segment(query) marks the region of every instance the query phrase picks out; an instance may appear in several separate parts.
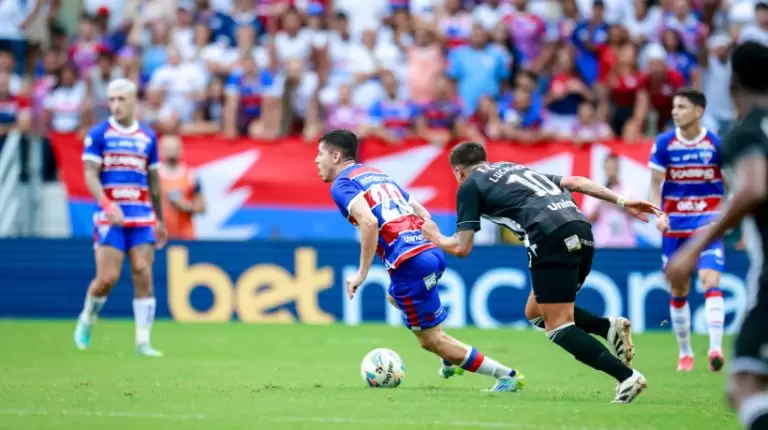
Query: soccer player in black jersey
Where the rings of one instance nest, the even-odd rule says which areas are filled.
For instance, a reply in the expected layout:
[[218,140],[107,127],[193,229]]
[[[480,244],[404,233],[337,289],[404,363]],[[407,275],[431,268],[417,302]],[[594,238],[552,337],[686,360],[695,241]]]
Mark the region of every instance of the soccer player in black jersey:
[[706,246],[724,234],[727,230],[736,226],[748,215],[752,217],[759,237],[747,237],[747,243],[761,242],[759,247],[750,246],[754,255],[751,262],[763,265],[759,282],[750,288],[758,288],[754,295],[756,299],[748,313],[735,342],[734,357],[731,363],[728,393],[729,400],[738,411],[739,418],[747,430],[768,429],[768,394],[765,389],[768,384],[768,274],[763,257],[768,241],[768,81],[768,46],[752,41],[739,45],[732,54],[731,94],[740,120],[725,138],[723,146],[724,164],[736,173],[736,190],[716,221],[695,236],[671,258],[666,267],[666,274],[671,282],[690,277],[699,254]]
[[471,251],[475,231],[479,230],[481,216],[510,229],[520,237],[527,246],[534,298],[549,338],[582,362],[615,378],[619,382],[613,403],[631,403],[647,385],[645,377],[622,362],[585,330],[583,321],[576,324],[577,317],[599,319],[585,311],[576,312],[574,304],[577,292],[591,269],[594,247],[591,226],[565,190],[581,192],[623,207],[633,216],[647,222],[649,213],[658,213],[658,209],[648,202],[629,200],[586,178],[544,175],[523,165],[506,162],[489,164],[483,144],[466,142],[454,147],[450,155],[450,163],[460,184],[457,193],[457,232],[451,237],[443,236],[434,222],[426,222],[422,231],[426,237],[451,254],[464,257]]

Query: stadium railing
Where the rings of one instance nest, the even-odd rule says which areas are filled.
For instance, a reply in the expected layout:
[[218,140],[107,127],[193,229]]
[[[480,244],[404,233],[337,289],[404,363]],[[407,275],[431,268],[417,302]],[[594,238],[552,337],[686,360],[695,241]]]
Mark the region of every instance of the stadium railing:
[[18,224],[21,204],[19,189],[21,178],[22,165],[21,156],[22,147],[21,142],[22,134],[14,130],[7,135],[0,151],[0,237],[16,236],[20,233]]

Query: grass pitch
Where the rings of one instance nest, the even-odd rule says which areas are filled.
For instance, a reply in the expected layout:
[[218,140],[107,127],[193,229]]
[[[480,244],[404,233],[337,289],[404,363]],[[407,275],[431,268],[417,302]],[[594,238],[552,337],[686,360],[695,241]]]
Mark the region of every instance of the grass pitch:
[[[99,321],[89,352],[76,351],[71,339],[74,322],[0,321],[0,429],[75,429],[79,430],[152,429],[356,429],[532,429],[630,430],[739,429],[734,414],[726,408],[723,396],[725,373],[713,374],[706,369],[706,338],[693,338],[698,361],[695,372],[679,375],[675,370],[677,352],[673,335],[666,333],[636,335],[636,367],[648,377],[649,387],[633,405],[611,405],[615,387],[611,378],[583,366],[535,331],[461,329],[448,331],[488,355],[523,371],[529,383],[524,392],[491,394],[480,391],[493,385],[490,378],[468,374],[445,381],[437,377],[438,359],[419,349],[412,335],[405,329],[379,326],[248,325],[244,324],[204,325],[161,322],[155,325],[153,343],[167,355],[156,360],[133,355],[133,323],[128,321]],[[370,349],[386,346],[397,351],[407,364],[403,385],[396,389],[367,389],[359,374],[360,361]]]

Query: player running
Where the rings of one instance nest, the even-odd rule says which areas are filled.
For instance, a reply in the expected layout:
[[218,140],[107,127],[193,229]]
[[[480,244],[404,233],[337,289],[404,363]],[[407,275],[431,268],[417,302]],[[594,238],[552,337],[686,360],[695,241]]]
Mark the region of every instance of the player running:
[[768,130],[768,47],[756,42],[747,42],[737,46],[732,55],[731,94],[737,111],[741,119],[726,137],[723,148],[723,161],[726,166],[734,169],[736,176],[736,189],[728,203],[714,222],[701,230],[671,257],[666,267],[667,277],[672,285],[685,282],[689,279],[703,252],[719,241],[725,232],[738,225],[746,215],[751,215],[760,236],[749,238],[761,241],[756,259],[751,260],[752,265],[759,261],[762,271],[755,303],[748,313],[735,342],[734,357],[731,362],[728,395],[730,402],[738,411],[738,415],[745,428],[753,430],[768,430],[768,394],[766,390],[768,375],[768,276],[763,256],[768,246]]
[[[724,185],[721,170],[721,154],[719,138],[701,126],[701,121],[706,105],[706,98],[701,92],[690,89],[680,89],[673,99],[672,117],[677,127],[674,131],[669,131],[658,136],[651,152],[649,165],[652,170],[650,197],[651,202],[663,208],[664,213],[656,218],[656,226],[663,233],[662,250],[663,263],[699,229],[711,223],[717,215],[724,195]],[[722,344],[724,321],[724,304],[722,292],[719,287],[721,274],[724,269],[724,243],[722,239],[715,241],[702,251],[697,264],[698,276],[705,293],[705,313],[710,339],[708,358],[711,371],[718,371],[723,367],[724,359]],[[694,369],[694,355],[691,344],[691,313],[687,298],[690,291],[691,280],[687,279],[683,282],[671,284],[670,317],[679,348],[678,371],[687,372]]]
[[156,135],[152,130],[134,119],[137,89],[134,83],[126,79],[117,79],[108,84],[107,93],[111,116],[105,121],[93,127],[85,138],[84,159],[86,184],[101,208],[94,216],[94,232],[96,267],[96,275],[90,284],[74,335],[74,340],[78,349],[85,350],[90,346],[93,325],[111,290],[119,279],[125,255],[129,258],[134,289],[133,307],[136,326],[136,352],[141,355],[155,357],[163,354],[150,346],[150,332],[155,316],[156,302],[153,296],[152,271],[155,244],[161,248],[166,238],[162,208],[160,180],[158,173],[158,152]]
[[402,311],[404,324],[413,331],[422,347],[444,359],[440,375],[446,378],[465,370],[496,378],[496,383],[489,391],[499,392],[514,391],[524,387],[525,381],[523,374],[484,355],[475,348],[458,341],[445,333],[440,326],[447,315],[440,301],[437,284],[445,268],[444,253],[424,238],[420,230],[423,220],[431,219],[428,211],[384,173],[357,163],[358,139],[352,132],[337,129],[324,135],[320,140],[317,156],[315,160],[320,178],[325,182],[332,182],[331,195],[343,215],[360,230],[361,250],[359,269],[356,275],[346,279],[346,289],[350,300],[367,277],[375,253],[381,258],[390,272],[391,282],[388,292],[388,301]]
[[632,369],[608,351],[604,345],[576,324],[574,302],[578,291],[591,269],[594,247],[591,226],[565,190],[580,192],[622,207],[634,217],[647,222],[649,213],[655,213],[656,209],[648,202],[628,200],[586,178],[543,175],[525,166],[507,162],[489,164],[483,144],[466,142],[452,148],[450,162],[459,184],[457,195],[457,232],[451,237],[443,236],[434,222],[426,221],[422,229],[425,236],[448,253],[463,257],[469,255],[472,248],[475,231],[479,231],[481,216],[518,234],[527,246],[533,291],[548,337],[580,361],[615,378],[619,382],[613,403],[630,403],[647,387],[647,381],[642,374]]

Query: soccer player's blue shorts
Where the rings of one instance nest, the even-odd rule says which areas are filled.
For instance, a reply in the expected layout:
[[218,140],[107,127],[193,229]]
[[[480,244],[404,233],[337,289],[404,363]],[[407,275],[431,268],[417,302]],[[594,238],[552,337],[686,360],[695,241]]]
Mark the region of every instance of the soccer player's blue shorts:
[[443,322],[447,315],[441,303],[438,292],[437,283],[446,268],[444,252],[437,248],[431,248],[407,260],[390,273],[391,282],[389,293],[394,299],[402,312],[405,325],[410,329],[415,331],[428,329],[436,326]]
[[[724,271],[725,259],[724,240],[721,238],[711,243],[700,255],[697,266],[697,270],[706,269],[711,269],[722,273]],[[666,266],[667,261],[671,258],[674,253],[684,245],[688,238],[678,238],[664,237],[662,243],[662,251],[663,249],[662,260],[663,266]]]
[[137,246],[147,244],[156,244],[155,229],[151,226],[126,227],[107,225],[109,226],[96,226],[94,229],[94,243],[95,247],[102,246],[107,246],[118,249],[124,253]]

